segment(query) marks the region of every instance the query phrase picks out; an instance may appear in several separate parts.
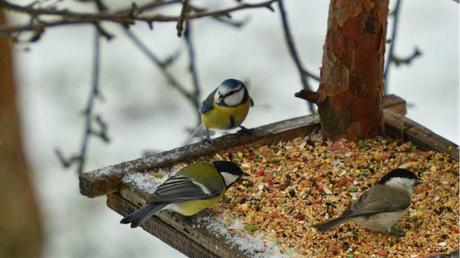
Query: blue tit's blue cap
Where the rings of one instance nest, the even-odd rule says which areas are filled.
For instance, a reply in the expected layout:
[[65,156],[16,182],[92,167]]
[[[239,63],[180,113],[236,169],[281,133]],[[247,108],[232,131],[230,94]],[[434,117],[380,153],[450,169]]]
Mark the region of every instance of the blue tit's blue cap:
[[240,80],[232,79],[228,79],[224,80],[221,84],[222,85],[229,88],[230,89],[234,89],[238,88],[238,87],[240,84],[244,86],[244,85]]

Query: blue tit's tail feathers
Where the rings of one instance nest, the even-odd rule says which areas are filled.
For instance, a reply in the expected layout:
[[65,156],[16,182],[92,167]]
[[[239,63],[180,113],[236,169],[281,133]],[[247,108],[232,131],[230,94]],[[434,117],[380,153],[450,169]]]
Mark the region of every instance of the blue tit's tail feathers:
[[149,203],[144,207],[137,210],[125,217],[119,222],[123,224],[127,224],[131,223],[131,228],[134,228],[138,226],[146,220],[158,212],[168,204],[166,203]]
[[345,217],[339,217],[335,219],[333,219],[324,223],[313,225],[314,229],[315,227],[317,231],[321,232],[325,232],[332,228],[349,220],[349,218]]
[[204,128],[201,123],[198,127],[193,130],[190,136],[190,138],[199,137],[200,137],[204,134],[203,130]]

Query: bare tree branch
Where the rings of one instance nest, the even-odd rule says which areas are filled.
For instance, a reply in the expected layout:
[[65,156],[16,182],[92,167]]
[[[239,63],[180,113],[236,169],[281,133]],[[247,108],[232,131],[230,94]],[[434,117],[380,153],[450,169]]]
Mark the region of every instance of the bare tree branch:
[[177,27],[177,33],[178,37],[181,37],[183,30],[184,22],[186,19],[186,18],[188,11],[189,8],[188,3],[189,0],[183,0],[182,5],[182,7],[179,19],[177,22],[176,29]]
[[[201,92],[201,86],[200,86],[198,74],[196,64],[196,60],[193,42],[192,34],[191,21],[187,21],[184,36],[187,46],[188,53],[189,59],[189,66],[188,64],[189,72],[191,73],[194,91],[193,94],[195,98],[195,99],[198,103],[198,107],[199,107],[199,103]],[[201,118],[197,108],[195,112],[197,115],[197,125],[198,127],[201,123]]]
[[[278,0],[278,4],[280,11],[280,15],[283,29],[286,42],[288,46],[289,52],[295,64],[299,74],[302,85],[304,90],[312,92],[308,79],[310,77],[315,80],[319,82],[319,77],[311,73],[304,68],[302,64],[299,56],[291,33],[286,11],[285,10],[283,0]],[[314,113],[314,107],[311,102],[307,102],[310,112]]]
[[412,54],[407,57],[401,57],[394,55],[393,54],[391,62],[395,64],[396,66],[403,65],[410,65],[413,60],[421,56],[422,54],[422,53],[418,47],[415,47]]
[[231,20],[227,18],[219,17],[211,17],[218,22],[231,26],[236,28],[240,28],[244,26],[248,23],[249,19],[249,17],[248,17],[245,19],[239,21]]
[[[145,22],[150,25],[154,22],[176,22],[181,19],[180,16],[176,16],[157,14],[143,15],[139,10],[137,7],[133,6],[128,13],[127,10],[112,12],[104,11],[97,13],[87,13],[64,10],[53,8],[36,8],[33,6],[21,6],[5,1],[0,1],[0,8],[16,12],[30,15],[35,22],[23,25],[15,25],[6,27],[0,26],[0,36],[11,36],[11,34],[26,31],[44,31],[44,29],[50,27],[61,26],[79,23],[95,24],[104,21],[122,24],[126,26],[133,25],[136,21]],[[195,19],[205,17],[231,17],[231,13],[243,10],[259,8],[266,8],[273,11],[272,4],[279,0],[271,0],[253,4],[245,3],[232,7],[219,10],[188,13],[187,19]],[[56,16],[58,20],[50,21],[39,20],[40,16]]]
[[189,93],[183,85],[169,72],[157,56],[150,50],[148,48],[136,35],[125,28],[124,32],[133,42],[149,59],[153,63],[159,68],[163,75],[166,79],[171,87],[175,89],[183,96],[193,105],[194,109],[198,110],[199,106],[199,101],[195,95],[196,94]]
[[388,53],[386,62],[384,70],[384,84],[385,82],[384,91],[384,95],[388,95],[389,82],[388,77],[389,79],[389,74],[391,63],[391,61],[394,55],[394,50],[397,37],[397,31],[401,6],[402,0],[397,0],[394,8],[391,14],[393,17],[393,24],[392,29],[391,40]]
[[65,158],[61,151],[57,149],[54,151],[64,167],[69,167],[74,164],[78,164],[77,171],[79,175],[83,172],[86,161],[88,143],[91,136],[99,138],[105,142],[109,142],[110,140],[107,134],[108,127],[101,116],[95,114],[94,109],[94,105],[98,97],[101,97],[99,86],[101,49],[100,45],[101,37],[99,30],[95,30],[93,63],[91,91],[90,92],[87,104],[84,110],[85,122],[85,127],[79,153],[68,158]]
[[398,57],[395,53],[395,49],[397,37],[397,32],[399,24],[399,18],[402,4],[402,0],[397,0],[394,8],[391,14],[393,17],[393,22],[391,38],[389,49],[385,66],[384,71],[384,95],[388,95],[389,85],[389,72],[392,64],[398,66],[402,64],[410,65],[413,60],[420,56],[421,56],[422,52],[416,47],[415,47],[412,55],[406,58],[402,58]]

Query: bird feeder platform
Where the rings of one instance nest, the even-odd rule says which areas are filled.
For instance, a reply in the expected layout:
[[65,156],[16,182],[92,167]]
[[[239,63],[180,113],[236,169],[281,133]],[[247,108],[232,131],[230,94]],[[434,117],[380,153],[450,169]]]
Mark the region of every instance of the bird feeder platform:
[[[306,256],[322,254],[331,256],[346,255],[353,257],[373,255],[384,257],[399,254],[405,257],[414,253],[426,257],[458,254],[458,247],[450,249],[449,245],[458,244],[458,169],[459,147],[404,116],[406,112],[406,101],[394,95],[384,97],[384,117],[387,136],[399,142],[398,152],[408,152],[415,161],[419,155],[433,162],[428,173],[438,173],[440,182],[427,183],[425,199],[442,203],[438,218],[455,219],[454,223],[445,228],[436,228],[431,231],[443,231],[442,239],[428,239],[439,246],[424,249],[415,243],[411,254],[398,249],[398,239],[384,234],[366,231],[353,225],[338,229],[338,233],[321,234],[311,229],[311,224],[319,222],[316,217],[311,217],[306,210],[314,211],[315,216],[335,216],[344,209],[345,202],[366,187],[359,182],[373,183],[382,174],[369,167],[358,167],[305,178],[300,171],[339,167],[343,165],[328,157],[329,152],[339,156],[343,154],[344,160],[354,156],[346,148],[361,150],[372,149],[369,145],[373,140],[354,142],[339,141],[331,143],[314,141],[314,137],[320,129],[319,116],[315,114],[291,119],[255,128],[252,135],[232,134],[214,139],[213,144],[201,142],[80,174],[80,192],[89,197],[107,195],[107,206],[124,216],[144,205],[161,181],[155,178],[156,174],[177,170],[177,167],[197,160],[232,159],[253,175],[253,182],[236,184],[229,190],[225,199],[211,209],[191,217],[185,217],[174,213],[160,212],[141,225],[143,229],[190,257],[223,257]],[[390,241],[392,247],[365,252],[356,246],[361,244],[357,235],[373,234],[368,241]],[[401,164],[395,161],[399,157],[390,157],[383,151],[374,150],[372,160],[389,166],[418,167],[413,161]],[[310,149],[325,158],[320,161],[311,161],[312,156],[289,156],[286,161],[277,159],[278,155],[285,155],[292,148]],[[423,237],[423,222],[428,216],[416,206],[407,220],[410,225],[418,226],[419,237]],[[450,159],[449,170],[456,168],[455,175],[450,174],[457,182],[445,181],[441,170],[442,166],[436,163]],[[245,197],[272,194],[280,187],[284,195],[274,201],[266,202],[259,206],[264,197],[250,199]],[[430,188],[438,185],[447,191],[451,186],[454,196],[450,199]],[[271,181],[279,179],[268,176],[288,167],[292,174],[286,173],[273,186]],[[293,159],[305,162],[316,162],[307,168],[289,167]],[[283,230],[283,223],[294,223],[299,230]],[[342,204],[334,202],[335,190],[351,195],[339,196]],[[282,146],[283,142],[290,146],[279,147],[276,151],[263,151],[270,146]],[[299,204],[289,203],[291,198],[301,199]],[[335,184],[320,184],[328,178]],[[300,252],[298,245],[310,250]],[[412,245],[409,240],[403,240],[406,246]],[[410,154],[414,148],[420,153]],[[269,214],[261,219],[259,214]],[[278,223],[280,228],[274,228],[274,223]],[[305,242],[296,242],[290,239],[297,239]],[[369,175],[369,171],[377,173]]]

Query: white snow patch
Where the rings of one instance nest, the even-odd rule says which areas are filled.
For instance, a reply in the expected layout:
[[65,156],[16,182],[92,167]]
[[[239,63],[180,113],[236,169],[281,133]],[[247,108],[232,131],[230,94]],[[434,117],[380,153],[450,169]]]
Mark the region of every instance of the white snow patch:
[[152,175],[149,171],[142,172],[128,173],[124,175],[121,182],[131,187],[134,187],[149,194],[153,194],[158,187],[160,185],[170,177],[177,173],[184,166],[179,164],[174,166],[170,170],[161,168],[153,172],[164,174],[164,176],[160,177],[156,177]]
[[264,235],[260,233],[252,235],[243,231],[244,227],[244,223],[239,219],[234,219],[229,226],[224,223],[217,220],[212,215],[204,215],[199,217],[195,218],[194,222],[196,227],[204,226],[209,230],[219,236],[224,237],[226,243],[236,247],[240,250],[252,257],[292,257],[296,255],[290,254],[290,255],[281,253],[279,247],[276,242],[264,240]]
[[129,173],[122,178],[122,183],[126,184],[130,186],[134,186],[141,190],[150,194],[153,194],[157,188],[160,184],[158,178],[156,178],[148,173]]
[[98,178],[99,177],[103,177],[109,175],[110,175],[113,170],[113,166],[108,166],[92,171],[88,172],[84,172],[84,174],[89,174],[94,177]]

